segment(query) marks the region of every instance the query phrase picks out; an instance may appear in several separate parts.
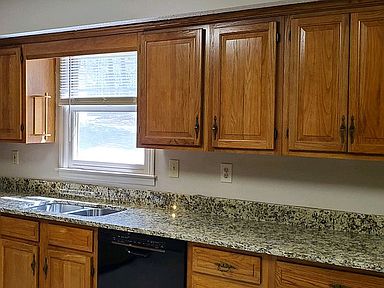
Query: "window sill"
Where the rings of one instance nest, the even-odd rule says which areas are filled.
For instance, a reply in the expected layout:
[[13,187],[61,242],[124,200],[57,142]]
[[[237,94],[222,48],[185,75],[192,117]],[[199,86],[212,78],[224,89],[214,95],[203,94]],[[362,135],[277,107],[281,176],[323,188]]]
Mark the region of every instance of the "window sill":
[[89,184],[112,185],[117,185],[119,186],[131,184],[132,185],[136,185],[155,186],[157,176],[153,175],[133,174],[126,173],[112,172],[108,172],[89,170],[78,169],[64,168],[58,168],[59,175],[62,179],[80,182],[85,182]]

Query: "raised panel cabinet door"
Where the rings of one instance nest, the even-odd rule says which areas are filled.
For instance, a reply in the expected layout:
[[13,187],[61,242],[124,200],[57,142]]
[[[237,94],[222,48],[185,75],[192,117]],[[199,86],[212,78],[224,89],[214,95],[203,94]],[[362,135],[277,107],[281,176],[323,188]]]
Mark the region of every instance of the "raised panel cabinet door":
[[22,107],[23,103],[22,98],[21,83],[22,79],[21,62],[21,48],[7,48],[5,49],[0,49],[0,140],[8,140],[21,141],[23,137],[21,128],[22,120]]
[[290,63],[289,74],[289,90],[288,94],[289,108],[289,150],[309,151],[345,152],[347,148],[347,128],[348,76],[349,42],[349,15],[337,15],[297,18],[291,19]]
[[38,288],[38,248],[36,245],[32,245],[10,240],[1,239],[0,242],[0,283],[0,288]]
[[275,106],[276,60],[276,22],[227,27],[214,29],[214,58],[213,62],[214,68],[214,103],[212,124],[213,134],[213,146],[217,148],[253,149],[274,150]]
[[276,264],[275,278],[275,282],[273,287],[278,288],[357,288],[379,288],[384,287],[384,278],[355,273],[345,272],[303,265],[287,263],[278,261]]
[[57,250],[52,249],[48,249],[46,257],[43,260],[41,264],[43,268],[41,273],[43,273],[42,278],[43,278],[44,288],[91,288],[92,283],[91,266],[92,261],[91,257],[80,253]]
[[202,55],[203,29],[175,32],[165,32],[145,34],[141,37],[140,66],[140,82],[141,87],[138,105],[139,116],[138,127],[138,145],[201,146],[202,79]]
[[351,19],[351,47],[350,70],[350,100],[349,105],[350,109],[349,140],[349,151],[357,153],[384,154],[384,13],[381,9],[379,12],[353,13]]

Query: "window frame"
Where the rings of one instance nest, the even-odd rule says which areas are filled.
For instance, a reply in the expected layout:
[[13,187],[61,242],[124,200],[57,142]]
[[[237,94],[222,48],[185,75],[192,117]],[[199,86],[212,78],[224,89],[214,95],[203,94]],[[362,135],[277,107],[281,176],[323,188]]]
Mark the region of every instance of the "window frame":
[[[76,112],[130,112],[137,111],[137,97],[117,97],[105,98],[101,97],[87,98],[61,98],[60,92],[57,95],[59,105],[58,110],[59,122],[59,176],[65,179],[83,182],[87,182],[91,181],[96,184],[120,185],[133,184],[154,186],[156,181],[155,170],[155,151],[152,149],[144,149],[144,164],[123,164],[107,162],[98,162],[78,160],[73,159],[73,155],[76,121]],[[57,91],[61,91],[60,90],[60,61],[57,61]],[[135,51],[126,51],[130,53]],[[105,53],[96,53],[100,55]]]

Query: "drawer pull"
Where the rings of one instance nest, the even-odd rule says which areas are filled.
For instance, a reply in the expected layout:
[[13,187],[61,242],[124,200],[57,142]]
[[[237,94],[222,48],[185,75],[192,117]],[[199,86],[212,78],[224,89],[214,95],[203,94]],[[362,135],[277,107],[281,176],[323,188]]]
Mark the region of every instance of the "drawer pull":
[[219,270],[221,272],[228,272],[232,269],[236,269],[237,268],[227,263],[221,262],[219,263],[215,263],[216,267],[217,265],[217,270]]
[[340,284],[332,284],[331,283],[330,288],[349,288],[347,286]]

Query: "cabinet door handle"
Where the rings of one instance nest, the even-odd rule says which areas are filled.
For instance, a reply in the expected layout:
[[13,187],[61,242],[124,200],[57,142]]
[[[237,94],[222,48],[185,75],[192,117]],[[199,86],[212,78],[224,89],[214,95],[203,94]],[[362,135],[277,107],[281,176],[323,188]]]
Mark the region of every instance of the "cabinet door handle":
[[36,262],[36,258],[34,253],[33,255],[33,259],[31,264],[31,268],[32,270],[33,276],[35,276]]
[[218,117],[214,116],[214,120],[212,128],[214,140],[216,140],[218,129],[217,122],[217,118]]
[[45,275],[45,279],[47,279],[48,269],[48,261],[46,256],[45,259],[43,269]]
[[49,120],[48,115],[49,106],[49,102],[50,96],[49,98],[47,91],[45,94],[46,98],[45,96],[45,123],[44,130],[45,128],[44,135],[45,133],[44,138],[45,142],[47,140],[48,130],[48,124]]
[[349,129],[350,139],[350,143],[353,144],[355,140],[355,134],[356,130],[355,123],[355,119],[353,115],[351,118],[351,124]]
[[340,134],[341,144],[344,144],[345,143],[346,129],[347,129],[346,126],[345,121],[345,117],[343,114],[342,118],[342,122],[340,128]]
[[194,129],[195,131],[195,135],[197,139],[199,135],[199,128],[200,128],[199,124],[199,120],[198,116],[196,116],[196,120]]
[[217,270],[221,272],[228,272],[232,269],[236,269],[237,268],[232,265],[224,262],[219,262],[221,263],[215,263],[216,267],[217,265]]

